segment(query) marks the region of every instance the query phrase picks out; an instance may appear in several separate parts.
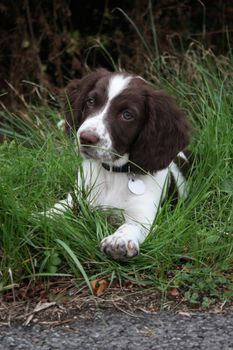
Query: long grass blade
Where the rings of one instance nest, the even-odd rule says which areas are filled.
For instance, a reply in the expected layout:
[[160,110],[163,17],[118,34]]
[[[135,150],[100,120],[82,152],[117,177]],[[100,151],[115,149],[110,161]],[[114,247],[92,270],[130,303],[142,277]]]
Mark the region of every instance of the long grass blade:
[[56,239],[56,241],[59,245],[63,247],[65,251],[66,251],[81,273],[91,293],[92,295],[93,293],[92,288],[90,282],[86,273],[82,265],[79,260],[69,246],[63,241],[59,239]]

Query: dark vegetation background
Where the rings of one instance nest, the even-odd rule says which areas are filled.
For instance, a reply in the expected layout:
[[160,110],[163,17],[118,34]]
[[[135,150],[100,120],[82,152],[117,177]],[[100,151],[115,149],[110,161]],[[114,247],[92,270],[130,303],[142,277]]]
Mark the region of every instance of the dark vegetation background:
[[118,8],[122,9],[133,21],[147,42],[149,46],[154,47],[149,6],[152,6],[152,14],[156,29],[158,50],[156,54],[159,61],[161,56],[171,55],[175,52],[182,57],[192,42],[201,42],[206,49],[210,49],[217,55],[228,55],[232,44],[233,18],[233,0],[162,0],[158,1],[140,0],[46,0],[0,0],[0,92],[7,92],[2,98],[3,102],[10,106],[22,103],[21,94],[27,99],[32,99],[35,93],[35,87],[25,81],[29,81],[40,85],[43,98],[49,90],[57,93],[66,85],[69,79],[82,76],[87,70],[100,66],[113,69],[111,62],[101,47],[109,52],[116,63],[124,69],[143,75],[145,71],[146,55],[143,44],[134,28]]

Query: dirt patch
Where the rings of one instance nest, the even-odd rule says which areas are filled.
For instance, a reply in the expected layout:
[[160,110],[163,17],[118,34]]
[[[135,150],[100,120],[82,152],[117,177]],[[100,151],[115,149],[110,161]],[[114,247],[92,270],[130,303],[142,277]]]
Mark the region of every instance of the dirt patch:
[[[94,315],[100,310],[117,311],[133,316],[135,312],[154,313],[163,310],[176,312],[182,315],[188,315],[195,311],[203,311],[201,308],[191,306],[182,297],[179,293],[175,293],[173,289],[164,301],[164,299],[161,293],[151,288],[138,286],[128,282],[123,285],[116,284],[106,289],[104,293],[99,297],[92,295],[87,287],[77,288],[74,280],[63,280],[49,282],[46,286],[41,283],[31,283],[13,292],[11,291],[0,298],[0,326],[39,324],[46,327],[53,327],[64,324],[71,323],[79,319],[93,319]],[[204,311],[218,313],[228,312],[233,310],[233,303],[220,303],[212,305],[210,309]]]

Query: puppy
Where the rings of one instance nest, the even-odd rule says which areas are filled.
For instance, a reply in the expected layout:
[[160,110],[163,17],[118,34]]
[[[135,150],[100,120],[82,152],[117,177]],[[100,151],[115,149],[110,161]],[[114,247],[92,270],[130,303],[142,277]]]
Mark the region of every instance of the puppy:
[[[87,199],[91,206],[95,207],[123,209],[125,222],[112,234],[103,239],[100,245],[101,251],[111,258],[117,260],[133,257],[139,253],[139,246],[145,239],[148,234],[163,200],[169,189],[176,187],[179,196],[184,198],[187,194],[184,173],[180,166],[188,167],[188,160],[184,151],[188,144],[189,136],[189,128],[187,120],[184,114],[176,105],[172,98],[162,91],[157,91],[141,77],[123,72],[112,73],[102,68],[80,79],[71,81],[67,88],[67,102],[65,117],[66,131],[76,139],[83,161],[83,177],[78,172],[77,181],[77,188],[84,186],[88,195]],[[74,205],[70,194],[67,199],[58,203],[49,211],[49,215],[57,214]]]

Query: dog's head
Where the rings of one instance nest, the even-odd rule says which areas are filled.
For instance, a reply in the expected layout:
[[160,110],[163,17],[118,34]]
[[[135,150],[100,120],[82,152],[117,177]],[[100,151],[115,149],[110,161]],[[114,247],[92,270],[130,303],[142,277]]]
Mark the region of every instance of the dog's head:
[[140,77],[124,73],[112,73],[104,69],[100,69],[79,80],[72,81],[67,87],[66,124],[66,131],[77,134],[77,138],[79,142],[81,153],[85,158],[90,158],[112,165],[121,166],[129,160],[134,171],[141,172],[140,168],[146,171],[153,172],[167,167],[179,151],[183,150],[188,145],[188,124],[183,112],[177,107],[172,98],[162,91],[156,91]]

